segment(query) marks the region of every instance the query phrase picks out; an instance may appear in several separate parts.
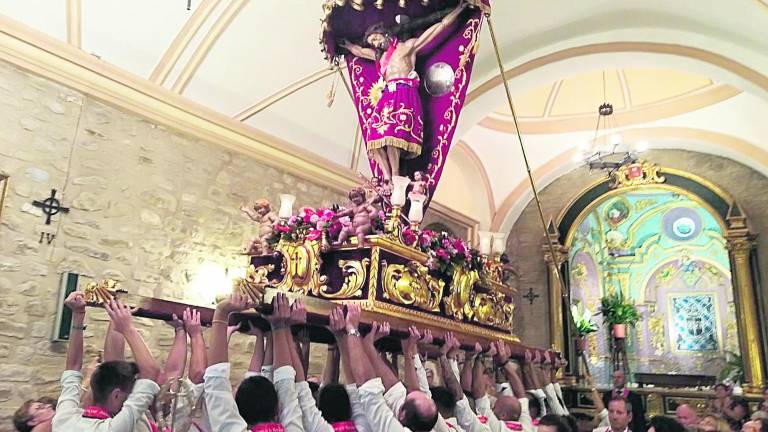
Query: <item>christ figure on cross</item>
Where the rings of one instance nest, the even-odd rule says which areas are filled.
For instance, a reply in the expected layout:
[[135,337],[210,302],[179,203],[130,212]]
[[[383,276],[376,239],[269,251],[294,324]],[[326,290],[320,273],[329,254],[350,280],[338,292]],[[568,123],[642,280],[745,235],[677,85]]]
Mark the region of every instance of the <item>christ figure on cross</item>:
[[423,129],[422,106],[419,93],[419,77],[415,70],[416,58],[420,50],[426,46],[437,36],[454,22],[467,5],[463,0],[458,6],[441,20],[427,29],[418,37],[400,41],[382,24],[375,24],[366,31],[364,38],[365,48],[345,40],[340,44],[353,55],[370,60],[376,61],[377,69],[386,86],[368,121],[366,141],[369,155],[379,166],[386,181],[399,174],[401,156],[408,159],[418,157],[422,151]]

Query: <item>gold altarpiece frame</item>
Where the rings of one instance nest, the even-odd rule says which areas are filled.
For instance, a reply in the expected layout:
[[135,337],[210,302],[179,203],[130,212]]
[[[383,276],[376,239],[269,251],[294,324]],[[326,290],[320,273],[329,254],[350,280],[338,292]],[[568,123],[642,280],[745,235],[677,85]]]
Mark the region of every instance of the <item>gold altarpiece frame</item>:
[[[747,216],[731,196],[714,183],[685,171],[662,167],[641,160],[618,169],[610,179],[600,179],[579,192],[562,210],[557,219],[557,223],[550,221],[547,240],[544,244],[544,257],[549,271],[550,317],[552,348],[563,348],[566,343],[565,328],[563,321],[563,299],[570,297],[564,294],[570,287],[561,287],[558,279],[551,277],[556,264],[565,275],[563,268],[567,260],[568,250],[577,228],[575,222],[594,209],[597,202],[608,196],[649,187],[673,190],[684,194],[708,210],[715,218],[723,229],[731,264],[731,271],[740,347],[744,361],[745,380],[744,389],[749,393],[761,393],[766,383],[766,362],[763,338],[767,337],[761,330],[756,281],[755,276],[757,272],[755,254],[758,234],[750,232]],[[727,215],[717,211],[711,203],[692,191],[673,183],[676,178],[691,182],[717,197],[728,208]],[[605,190],[587,203],[571,221],[563,241],[558,230],[574,207],[578,209],[580,201],[597,187]],[[552,242],[558,256],[553,261],[547,241]]]

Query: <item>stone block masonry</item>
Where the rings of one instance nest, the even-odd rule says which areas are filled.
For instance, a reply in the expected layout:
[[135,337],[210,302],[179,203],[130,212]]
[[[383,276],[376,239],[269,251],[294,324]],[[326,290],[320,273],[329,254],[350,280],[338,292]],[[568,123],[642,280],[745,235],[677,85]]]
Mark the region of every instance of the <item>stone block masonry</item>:
[[[237,255],[246,239],[251,236],[251,223],[239,210],[241,203],[265,196],[277,205],[279,193],[297,194],[297,204],[316,206],[346,201],[343,195],[256,160],[226,150],[216,144],[201,141],[113,107],[5,63],[0,63],[0,172],[10,176],[9,188],[0,220],[0,365],[0,432],[14,430],[9,417],[26,398],[58,395],[58,380],[64,364],[66,343],[49,343],[61,271],[71,271],[99,279],[109,277],[119,280],[133,293],[205,305],[210,296],[189,289],[189,281],[203,262],[212,261],[228,267],[245,266],[246,259]],[[47,197],[53,187],[71,213],[54,217],[52,224],[58,235],[51,245],[37,243],[43,218],[30,201]],[[139,319],[138,326],[156,355],[163,360],[174,332],[162,323]],[[89,310],[86,350],[90,357],[101,348],[107,315],[97,310]],[[231,350],[236,380],[246,370],[253,344],[246,336],[234,336]],[[320,374],[316,358],[325,358],[322,348],[313,357],[311,373]]]

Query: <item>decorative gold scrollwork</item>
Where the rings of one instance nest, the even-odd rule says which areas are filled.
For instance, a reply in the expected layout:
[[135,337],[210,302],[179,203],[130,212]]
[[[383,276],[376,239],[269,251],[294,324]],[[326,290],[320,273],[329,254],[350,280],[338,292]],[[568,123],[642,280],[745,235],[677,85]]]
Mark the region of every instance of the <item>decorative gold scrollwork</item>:
[[283,256],[281,271],[283,278],[276,286],[277,289],[289,292],[299,292],[304,295],[311,291],[316,296],[324,286],[327,281],[327,276],[321,274],[320,269],[322,262],[320,255],[320,242],[314,240],[296,243],[282,241],[277,244],[276,251],[280,252]]
[[446,314],[460,320],[465,318],[470,319],[473,317],[474,313],[472,306],[472,296],[474,292],[474,285],[479,279],[479,275],[477,271],[468,271],[462,267],[454,266],[450,295],[445,298],[444,302]]
[[512,303],[507,301],[503,293],[496,292],[489,293],[477,293],[474,298],[473,304],[474,314],[474,321],[479,323],[509,330],[512,330],[514,307]]
[[666,178],[659,175],[660,169],[658,165],[642,161],[638,161],[620,167],[612,174],[613,182],[611,185],[612,188],[617,188],[641,185],[665,183]]
[[118,293],[127,293],[127,291],[121,288],[121,285],[117,281],[110,279],[106,279],[98,283],[91,282],[84,288],[84,295],[86,303],[103,305],[108,302],[113,298],[115,298]]
[[383,271],[383,294],[384,298],[400,304],[409,305],[431,312],[439,312],[439,303],[443,293],[445,282],[428,275],[429,269],[416,261],[412,261],[405,265],[397,264],[389,264],[384,261],[382,265]]
[[344,277],[344,281],[340,290],[329,294],[327,286],[322,287],[320,291],[321,295],[326,298],[338,299],[362,296],[362,287],[366,280],[366,275],[370,260],[365,257],[362,261],[354,260],[340,260],[338,265],[342,270],[342,274]]
[[274,270],[274,265],[271,264],[257,267],[250,265],[244,278],[236,278],[233,282],[233,291],[239,291],[239,292],[249,296],[254,303],[259,304],[262,302],[265,289],[269,284],[269,281],[267,277],[268,273]]

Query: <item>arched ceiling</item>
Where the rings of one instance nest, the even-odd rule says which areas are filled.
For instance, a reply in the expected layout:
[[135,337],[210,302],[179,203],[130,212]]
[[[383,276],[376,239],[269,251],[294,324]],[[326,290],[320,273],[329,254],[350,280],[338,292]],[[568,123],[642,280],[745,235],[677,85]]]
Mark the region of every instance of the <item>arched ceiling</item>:
[[[690,0],[667,2],[589,0],[495,1],[492,15],[520,121],[520,127],[539,187],[575,167],[577,149],[594,139],[595,109],[603,99],[603,73],[606,77],[606,98],[616,106],[616,126],[625,133],[625,142],[643,139],[652,147],[688,148],[732,157],[768,174],[768,122],[764,121],[768,108],[768,8],[763,1],[705,2]],[[59,0],[0,0],[0,13],[148,81],[230,117],[234,121],[279,138],[287,151],[304,151],[328,161],[334,169],[367,170],[354,111],[340,74],[329,69],[317,46],[322,0],[318,0],[219,0],[192,0],[189,12],[185,0]],[[530,196],[520,153],[490,41],[485,34],[476,60],[473,81],[446,171],[451,189],[467,192],[460,194],[437,192],[436,200],[496,229],[509,228]],[[336,101],[328,108],[326,95],[334,89]],[[678,132],[667,137],[658,131]]]

